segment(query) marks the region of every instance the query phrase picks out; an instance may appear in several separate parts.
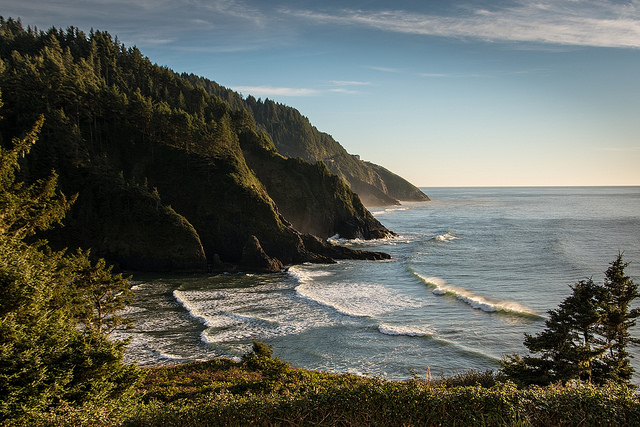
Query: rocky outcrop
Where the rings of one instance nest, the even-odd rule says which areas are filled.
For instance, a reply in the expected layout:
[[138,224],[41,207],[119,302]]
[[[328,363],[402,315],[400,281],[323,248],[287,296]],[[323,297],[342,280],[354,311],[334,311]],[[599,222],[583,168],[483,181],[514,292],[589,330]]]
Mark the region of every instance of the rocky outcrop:
[[[146,186],[129,185],[119,174],[89,169],[81,176],[72,175],[62,181],[66,193],[79,193],[77,202],[68,216],[67,227],[59,230],[58,239],[51,239],[60,246],[92,247],[96,255],[104,257],[126,269],[153,271],[249,271],[270,272],[279,271],[286,265],[307,262],[331,263],[336,259],[383,259],[380,254],[370,254],[318,243],[319,237],[312,239],[302,234],[311,232],[323,238],[336,234],[349,238],[381,238],[393,235],[366,210],[348,187],[321,164],[311,165],[298,159],[288,159],[264,149],[247,150],[247,159],[256,160],[258,155],[265,185],[245,163],[245,157],[229,156],[211,160],[167,146],[151,147],[147,144],[137,144],[125,150],[130,156],[126,158],[114,158],[128,176],[137,174],[147,182]],[[305,210],[307,222],[297,222],[296,209]],[[315,228],[304,225],[318,223]]]
[[130,269],[163,272],[208,272],[207,257],[197,232],[189,221],[170,207],[163,204],[158,195],[144,186],[127,185],[123,178],[116,173],[99,172],[91,168],[65,169],[65,178],[61,186],[66,194],[77,194],[77,198],[65,221],[65,227],[52,230],[46,236],[54,246],[91,248],[94,254],[107,259],[122,269]]
[[305,247],[309,249],[309,250],[333,260],[346,259],[374,260],[378,261],[392,259],[389,254],[382,252],[368,251],[354,250],[341,246],[332,244],[315,236],[307,234],[302,236]]
[[277,259],[271,257],[265,253],[261,246],[259,241],[256,236],[251,235],[242,250],[242,256],[239,262],[239,268],[259,272],[264,272],[268,273],[281,271],[285,266]]
[[374,206],[397,205],[401,201],[426,201],[430,199],[420,189],[403,178],[375,164],[361,160],[359,156],[349,154],[344,147],[330,135],[320,131],[296,109],[267,99],[259,101],[249,95],[245,100],[240,94],[201,77],[190,75],[185,77],[194,85],[204,88],[207,92],[220,97],[237,109],[244,109],[250,112],[259,127],[267,132],[279,153],[288,158],[300,158],[312,164],[320,161],[324,162],[331,172],[344,180],[360,197],[365,206]]
[[401,201],[430,201],[429,197],[418,188],[401,177],[385,168],[370,162],[363,162],[366,165],[379,175],[385,184],[388,194],[389,194]]
[[243,153],[248,165],[260,180],[284,217],[299,232],[318,236],[325,239],[336,234],[346,238],[378,239],[388,237],[394,234],[383,226],[364,206],[357,195],[337,176],[332,174],[323,162],[310,164],[300,159],[285,158],[273,150],[260,145],[256,134],[244,134],[240,137]]
[[[16,52],[1,57],[0,88],[4,103],[0,128],[0,142],[6,144],[45,114],[45,122],[38,142],[21,166],[21,178],[28,183],[50,175],[52,169],[58,173],[61,192],[78,197],[65,219],[65,227],[46,235],[54,248],[84,247],[125,269],[180,272],[191,271],[250,269],[260,271],[279,271],[283,265],[305,262],[330,262],[336,258],[351,257],[377,259],[375,255],[331,247],[303,235],[312,233],[322,240],[337,233],[344,237],[381,238],[392,234],[365,209],[357,195],[322,162],[309,163],[279,155],[270,136],[241,103],[216,96],[170,70],[154,65],[135,48],[125,49],[107,33],[93,32],[89,40],[81,33],[27,32],[15,27],[16,37],[0,38],[0,52]],[[32,59],[36,58],[56,67],[34,67]]]
[[341,144],[336,141],[328,134],[320,131],[295,109],[269,100],[258,101],[250,96],[245,102],[246,107],[252,111],[258,124],[264,127],[271,137],[279,153],[290,158],[301,158],[308,162],[313,163],[320,161],[324,162],[330,171],[344,180],[360,197],[366,206],[398,205],[400,201],[426,201],[430,199],[418,188],[401,177],[375,164],[361,160],[359,156],[349,154]]

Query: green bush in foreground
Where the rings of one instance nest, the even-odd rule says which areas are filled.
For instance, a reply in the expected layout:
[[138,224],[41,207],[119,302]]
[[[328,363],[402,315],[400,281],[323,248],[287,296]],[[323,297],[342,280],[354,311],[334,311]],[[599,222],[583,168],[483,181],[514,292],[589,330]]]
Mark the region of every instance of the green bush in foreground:
[[125,406],[87,406],[77,409],[63,407],[56,411],[15,419],[13,424],[58,425],[188,426],[267,425],[342,425],[346,426],[387,425],[445,425],[547,426],[568,425],[640,425],[640,400],[633,390],[623,385],[598,386],[573,381],[564,386],[557,385],[519,389],[511,381],[504,382],[491,372],[472,372],[430,382],[425,380],[391,381],[348,374],[332,374],[293,368],[284,362],[265,355],[263,347],[254,345],[254,353],[245,357],[243,361],[219,360],[147,369],[147,376],[138,391],[139,401]]
[[61,221],[71,202],[58,192],[56,175],[29,184],[17,179],[21,158],[25,156],[37,139],[44,119],[40,119],[24,138],[13,138],[11,149],[0,148],[0,422],[31,413],[39,413],[53,407],[76,406],[126,400],[132,393],[140,375],[137,367],[121,363],[126,344],[108,339],[108,335],[114,328],[126,323],[118,314],[132,297],[128,280],[113,274],[103,261],[91,262],[88,252],[79,251],[72,255],[50,250],[44,242],[35,239],[36,232]]

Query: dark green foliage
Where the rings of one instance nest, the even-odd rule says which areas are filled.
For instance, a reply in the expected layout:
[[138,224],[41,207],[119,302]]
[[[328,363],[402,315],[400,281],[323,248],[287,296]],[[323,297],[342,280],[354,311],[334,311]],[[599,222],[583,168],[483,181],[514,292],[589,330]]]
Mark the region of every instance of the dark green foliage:
[[[441,426],[477,425],[498,426],[512,425],[529,426],[586,425],[592,426],[640,424],[640,400],[628,387],[610,384],[602,387],[576,382],[564,386],[534,387],[519,390],[512,382],[498,382],[485,386],[416,380],[404,381],[389,381],[377,378],[366,378],[348,374],[334,374],[296,369],[274,359],[262,357],[259,363],[251,364],[226,360],[217,360],[174,366],[151,368],[139,390],[141,403],[134,407],[115,411],[105,416],[105,409],[61,411],[38,415],[28,419],[32,424],[57,425],[63,424],[84,425],[102,424],[135,426],[240,425],[305,425],[396,426],[400,425]],[[477,377],[477,373],[459,375],[466,378]]]
[[[59,188],[66,194],[78,194],[78,199],[67,215],[65,229],[45,235],[53,247],[91,247],[93,254],[117,263],[123,268],[161,271],[203,271],[210,264],[237,264],[241,258],[244,244],[250,236],[256,236],[266,253],[286,264],[317,259],[305,249],[298,232],[276,207],[269,191],[247,163],[243,150],[275,152],[275,145],[243,103],[220,88],[221,97],[213,93],[216,83],[175,73],[167,68],[155,65],[136,48],[125,48],[104,31],[92,31],[88,36],[75,28],[42,32],[23,29],[20,23],[10,19],[0,21],[0,84],[5,102],[0,130],[0,141],[6,146],[11,137],[36,121],[42,113],[46,119],[41,132],[41,141],[22,165],[21,177],[29,183],[48,178],[52,169],[59,172]],[[325,224],[329,234],[360,234],[358,228],[365,221],[386,232],[382,226],[363,209],[351,209],[357,196],[333,184],[335,178],[308,165],[299,169],[299,175],[279,178],[294,190],[289,197],[312,198],[311,203],[321,207],[333,221]],[[287,182],[301,174],[309,181],[320,181],[319,192],[297,193],[295,183]],[[337,191],[338,195],[323,193]]]
[[68,263],[68,272],[73,278],[73,291],[70,302],[74,317],[82,324],[88,334],[108,337],[115,329],[129,324],[128,320],[119,314],[129,305],[133,302],[133,293],[130,289],[129,279],[123,278],[121,274],[113,275],[111,266],[107,266],[104,259],[99,259],[95,264],[89,259],[90,251],[85,252],[79,249],[76,253],[65,258]]
[[262,342],[261,342],[254,340],[253,341],[252,349],[254,357],[271,359],[273,351],[272,350],[269,346]]
[[240,140],[247,163],[253,170],[277,205],[279,210],[294,227],[298,231],[320,237],[324,239],[337,234],[345,238],[382,238],[389,235],[389,231],[380,224],[363,205],[358,196],[352,192],[342,179],[331,173],[324,162],[309,163],[299,158],[286,158],[262,143],[262,139],[258,135],[243,133]]
[[640,295],[636,286],[630,278],[624,275],[625,264],[620,253],[605,274],[604,284],[600,285],[595,283],[590,279],[580,281],[571,287],[573,293],[561,303],[558,309],[549,311],[549,319],[545,321],[546,329],[534,336],[525,333],[524,344],[533,355],[524,356],[514,355],[507,356],[502,362],[503,371],[506,375],[523,384],[538,384],[543,385],[558,381],[563,382],[576,379],[601,384],[610,381],[625,384],[630,382],[633,371],[629,361],[630,356],[626,349],[627,345],[638,341],[630,336],[629,328],[635,324],[635,320],[640,314],[637,309],[630,309],[630,303]]
[[290,158],[300,158],[310,163],[324,162],[332,173],[337,175],[345,181],[353,191],[357,193],[366,205],[384,205],[397,204],[399,199],[417,201],[430,200],[420,190],[402,178],[377,165],[360,160],[358,156],[351,155],[336,141],[329,135],[318,130],[296,109],[280,104],[268,99],[261,101],[249,95],[245,100],[238,94],[205,79],[190,75],[186,77],[196,86],[202,87],[210,93],[223,98],[235,109],[246,109],[252,112],[256,122],[267,131],[279,153]]
[[25,138],[13,138],[14,147],[10,149],[0,148],[0,421],[26,413],[44,410],[53,405],[81,405],[87,403],[129,398],[140,375],[136,367],[123,365],[122,360],[125,343],[107,340],[107,335],[124,321],[117,313],[131,297],[128,281],[119,276],[113,276],[102,260],[92,263],[84,251],[71,256],[49,250],[44,242],[31,239],[38,230],[42,230],[61,220],[70,203],[56,191],[56,175],[29,185],[17,180],[18,159],[28,154],[42,124],[40,119]]
[[483,372],[475,370],[470,370],[448,377],[444,377],[433,381],[434,385],[449,387],[460,386],[480,386],[486,388],[492,387],[506,379],[504,375],[488,370]]
[[615,261],[611,263],[605,274],[603,285],[607,292],[607,298],[604,304],[600,331],[609,348],[603,357],[605,372],[601,375],[611,378],[614,382],[626,383],[630,381],[634,371],[630,364],[630,356],[627,350],[628,345],[640,343],[639,339],[632,337],[629,330],[636,325],[636,320],[640,315],[640,308],[631,308],[631,303],[640,296],[637,285],[629,277],[625,275],[624,270],[628,264],[623,262],[621,253]]
[[564,386],[533,387],[521,389],[490,372],[464,372],[454,377],[431,381],[417,379],[397,381],[297,369],[273,357],[271,348],[255,340],[253,350],[240,362],[223,359],[169,366],[149,368],[137,392],[139,399],[133,406],[87,406],[80,408],[61,408],[45,413],[31,413],[15,421],[17,425],[72,425],[179,426],[202,425],[374,425],[388,426],[407,425],[436,426],[477,425],[500,426],[508,425],[531,426],[584,425],[594,426],[633,425],[640,423],[640,398],[629,387],[615,384],[596,386],[588,383],[572,382]]
[[60,222],[69,206],[63,195],[56,196],[57,175],[53,174],[47,178],[30,185],[16,180],[16,173],[19,169],[18,160],[31,150],[31,145],[35,143],[45,118],[40,117],[29,133],[22,138],[12,138],[12,148],[8,150],[0,149],[0,202],[2,207],[0,231],[6,238],[18,241],[34,235],[37,231],[47,229],[51,224]]

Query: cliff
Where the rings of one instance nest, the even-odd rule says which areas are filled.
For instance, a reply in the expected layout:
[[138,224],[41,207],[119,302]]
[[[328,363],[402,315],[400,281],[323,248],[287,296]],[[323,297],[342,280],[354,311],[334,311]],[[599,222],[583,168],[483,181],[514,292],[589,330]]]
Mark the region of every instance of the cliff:
[[[287,264],[306,262],[331,262],[336,258],[384,259],[387,255],[337,249],[321,240],[336,233],[346,237],[380,238],[393,235],[364,208],[357,195],[324,166],[281,156],[265,129],[256,123],[250,110],[236,107],[164,67],[154,65],[135,48],[125,48],[105,32],[93,32],[88,36],[74,28],[41,32],[23,30],[19,22],[1,20],[0,25],[0,87],[3,102],[0,136],[2,144],[10,145],[9,135],[19,134],[42,115],[46,116],[40,139],[22,165],[21,178],[28,182],[47,176],[54,170],[59,174],[59,188],[66,194],[78,196],[63,227],[44,236],[56,247],[84,247],[127,269],[162,271],[195,271],[241,269],[275,271]],[[319,243],[310,233],[322,238]]]
[[287,158],[277,153],[274,147],[266,147],[258,143],[256,134],[242,136],[241,143],[246,161],[263,184],[285,218],[300,232],[317,236],[325,239],[337,234],[345,238],[355,238],[374,239],[388,237],[390,232],[376,220],[364,206],[357,195],[336,175],[332,174],[323,162],[312,164],[298,158]]
[[359,156],[349,154],[344,147],[328,134],[320,131],[296,109],[267,99],[263,101],[250,96],[244,100],[239,94],[206,79],[192,75],[184,75],[194,86],[201,87],[209,93],[219,96],[235,108],[245,109],[251,113],[259,127],[269,135],[279,153],[289,158],[300,158],[312,164],[322,160],[332,173],[342,178],[359,197],[366,206],[398,205],[402,201],[426,201],[430,199],[421,190],[401,177],[376,164],[361,160]]

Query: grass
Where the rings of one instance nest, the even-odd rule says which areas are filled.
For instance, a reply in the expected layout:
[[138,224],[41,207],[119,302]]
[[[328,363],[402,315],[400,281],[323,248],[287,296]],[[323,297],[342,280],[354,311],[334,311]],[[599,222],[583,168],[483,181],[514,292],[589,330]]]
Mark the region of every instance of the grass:
[[416,377],[406,381],[392,381],[346,374],[337,374],[293,368],[280,360],[254,353],[240,362],[222,359],[179,365],[149,368],[134,402],[115,402],[109,407],[57,408],[48,413],[32,414],[19,420],[12,420],[9,425],[139,426],[318,425],[360,426],[375,425],[387,426],[410,425],[430,426],[479,425],[483,426],[640,425],[640,401],[635,391],[626,387],[612,385],[601,387],[581,383],[519,389],[512,383],[491,372],[469,372],[433,381]]

